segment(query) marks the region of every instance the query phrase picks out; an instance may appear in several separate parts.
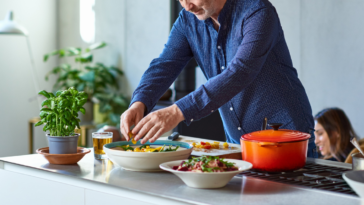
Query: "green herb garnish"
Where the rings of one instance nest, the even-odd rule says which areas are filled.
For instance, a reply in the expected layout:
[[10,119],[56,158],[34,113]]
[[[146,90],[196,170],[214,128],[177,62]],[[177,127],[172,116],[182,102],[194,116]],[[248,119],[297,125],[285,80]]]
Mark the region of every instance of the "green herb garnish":
[[115,147],[120,147],[121,148],[125,151],[130,150],[134,151],[134,148],[133,148],[129,146],[124,145],[122,146],[117,146]]

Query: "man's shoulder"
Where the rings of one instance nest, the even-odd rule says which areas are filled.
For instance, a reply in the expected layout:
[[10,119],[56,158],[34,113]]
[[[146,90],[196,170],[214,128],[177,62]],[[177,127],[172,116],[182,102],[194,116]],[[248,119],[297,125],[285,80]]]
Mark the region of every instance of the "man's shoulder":
[[236,12],[241,12],[245,14],[245,15],[249,15],[261,9],[267,8],[271,8],[274,6],[267,0],[231,0],[236,2],[233,3],[235,3],[234,7]]

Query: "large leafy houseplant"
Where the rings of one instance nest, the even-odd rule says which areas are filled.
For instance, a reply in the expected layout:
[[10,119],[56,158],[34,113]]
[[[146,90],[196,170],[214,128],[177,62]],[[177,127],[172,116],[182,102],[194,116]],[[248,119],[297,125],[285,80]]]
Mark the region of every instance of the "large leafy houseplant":
[[73,47],[60,49],[44,55],[44,61],[46,61],[52,56],[57,56],[61,59],[68,59],[67,57],[73,58],[74,62],[73,64],[68,63],[64,63],[52,69],[45,77],[48,81],[49,75],[56,74],[58,78],[52,90],[66,89],[64,88],[73,87],[79,91],[83,91],[87,94],[89,102],[92,98],[94,101],[99,102],[99,112],[104,113],[103,123],[116,126],[119,121],[119,118],[123,111],[127,109],[129,102],[118,90],[119,90],[118,78],[124,74],[119,68],[111,66],[106,66],[101,63],[97,63],[93,64],[93,50],[104,48],[107,44],[104,42],[100,42],[92,45],[85,49]]
[[[73,153],[77,152],[77,144],[79,135],[74,132],[76,127],[79,128],[79,124],[80,120],[78,117],[78,112],[85,114],[86,110],[82,106],[86,103],[87,99],[87,94],[84,92],[80,92],[72,87],[66,90],[60,90],[53,94],[52,92],[48,92],[44,90],[40,91],[39,94],[47,98],[42,102],[42,107],[40,111],[40,116],[41,120],[34,125],[39,126],[44,124],[43,131],[49,131],[48,137],[50,149],[50,154],[58,154]],[[62,149],[61,144],[73,147],[69,148],[70,147],[63,148],[67,151],[56,151]],[[62,141],[62,143],[56,143]],[[66,141],[72,141],[70,142],[64,142]],[[52,143],[55,142],[56,144]]]

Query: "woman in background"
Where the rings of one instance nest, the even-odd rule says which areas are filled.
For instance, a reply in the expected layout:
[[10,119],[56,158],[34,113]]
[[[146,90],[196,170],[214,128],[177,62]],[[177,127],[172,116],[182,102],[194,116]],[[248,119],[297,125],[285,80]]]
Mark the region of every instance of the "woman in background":
[[318,147],[323,159],[335,161],[344,162],[348,155],[354,148],[350,141],[351,137],[358,138],[349,120],[344,111],[338,108],[328,108],[319,112],[315,117],[315,143],[317,147]]

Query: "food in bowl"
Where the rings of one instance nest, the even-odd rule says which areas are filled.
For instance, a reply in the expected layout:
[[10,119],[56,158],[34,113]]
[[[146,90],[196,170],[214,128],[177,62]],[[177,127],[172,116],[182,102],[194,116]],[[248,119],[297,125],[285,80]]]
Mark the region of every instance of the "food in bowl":
[[162,152],[136,152],[126,151],[119,146],[139,147],[143,145],[138,141],[135,145],[129,141],[119,141],[110,143],[105,145],[104,149],[109,159],[119,166],[126,170],[139,171],[162,171],[159,167],[160,163],[176,160],[182,160],[187,159],[190,155],[192,151],[193,147],[189,143],[176,141],[162,140],[158,140],[147,145],[151,148],[163,147],[164,144],[166,149],[170,147],[175,149],[178,145],[179,147],[176,151]]
[[217,188],[224,187],[235,175],[240,173],[251,168],[252,168],[252,164],[248,162],[242,160],[230,159],[225,159],[223,160],[229,163],[233,163],[238,169],[234,171],[216,172],[201,172],[183,171],[179,171],[172,168],[180,165],[184,161],[188,161],[185,159],[183,160],[179,160],[167,162],[160,164],[160,168],[166,171],[168,171],[174,174],[178,177],[188,186],[194,188]]
[[143,145],[138,147],[126,145],[118,146],[116,146],[121,148],[125,151],[132,152],[164,152],[177,151],[180,146],[178,145],[174,147],[171,145],[169,145],[166,149],[165,146],[167,145],[163,144],[165,145],[157,147],[152,147],[149,145]]
[[192,144],[195,148],[210,149],[227,149],[229,148],[229,144],[226,142],[223,143],[221,148],[220,143],[221,142],[218,142],[214,141],[213,143],[201,141],[202,142],[195,143],[194,141]]
[[131,138],[131,142],[134,144],[138,143],[137,142],[134,138],[134,135],[130,132],[128,133],[130,140]]
[[230,162],[226,161],[222,158],[220,158],[217,156],[202,156],[200,157],[192,157],[194,158],[187,160],[189,161],[182,161],[180,165],[178,166],[173,166],[173,169],[178,171],[199,172],[219,172],[234,171],[238,170],[238,167],[236,167],[234,162]]

